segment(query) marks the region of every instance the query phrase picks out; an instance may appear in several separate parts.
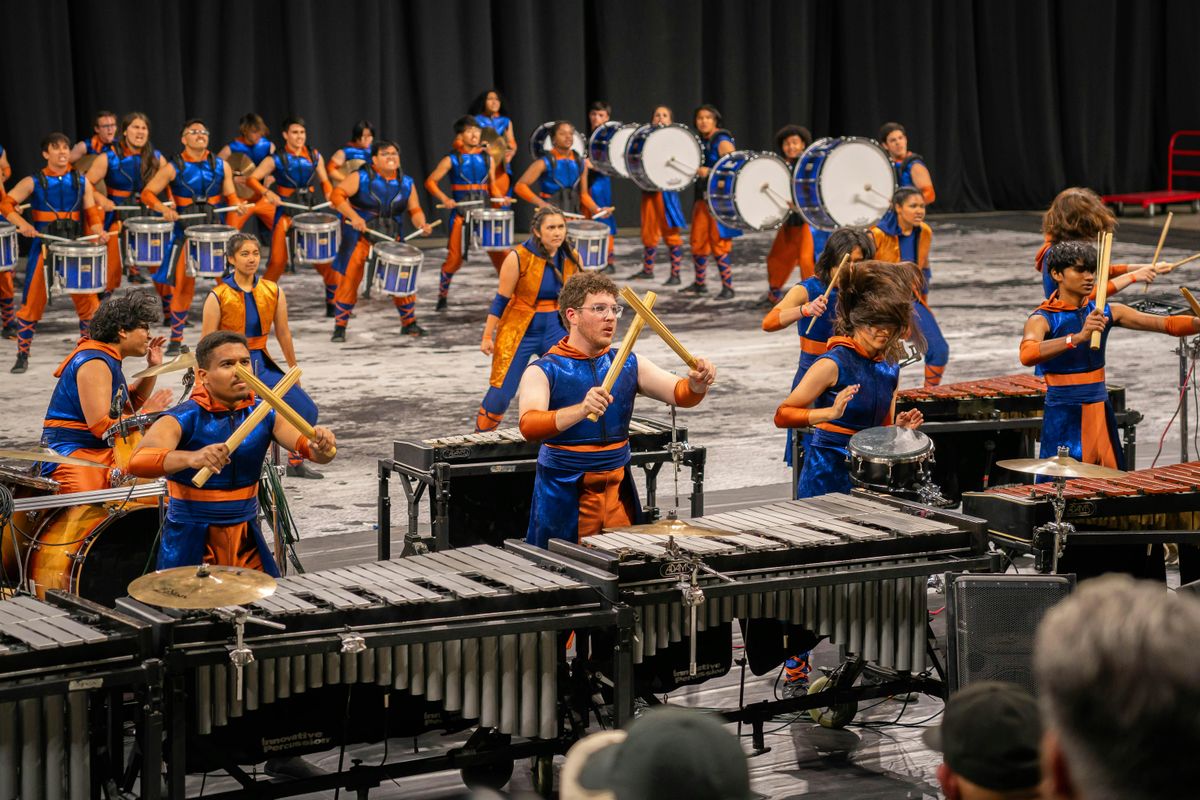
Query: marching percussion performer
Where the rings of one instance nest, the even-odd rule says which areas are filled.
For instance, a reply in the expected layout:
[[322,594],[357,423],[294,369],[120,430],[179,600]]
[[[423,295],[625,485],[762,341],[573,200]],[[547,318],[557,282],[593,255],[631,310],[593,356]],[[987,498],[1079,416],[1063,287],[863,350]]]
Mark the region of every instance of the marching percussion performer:
[[[113,206],[139,204],[141,189],[166,162],[161,153],[150,143],[150,120],[142,112],[132,112],[122,117],[119,137],[105,152],[104,157],[93,161],[86,174],[88,181],[95,188],[103,179],[106,193],[95,190],[96,202],[106,212],[105,223],[106,229],[115,234],[120,233],[122,217],[129,216],[115,210]],[[110,293],[120,285],[124,265],[120,237],[115,235],[108,242],[108,265],[109,277],[105,290]],[[130,282],[145,283],[136,265],[129,264]]]
[[[245,336],[250,350],[254,374],[271,386],[277,384],[285,375],[267,352],[267,340],[272,327],[288,367],[295,367],[297,363],[289,322],[287,299],[282,289],[270,279],[256,277],[261,258],[261,251],[258,240],[251,234],[237,233],[228,241],[226,251],[230,270],[205,299],[202,321],[202,337],[218,330],[233,330]],[[283,398],[312,426],[318,421],[318,408],[307,393],[297,385],[287,391]],[[290,452],[287,473],[291,477],[317,479],[325,477],[306,465],[299,453]]]
[[880,127],[878,142],[884,146],[892,163],[897,179],[897,186],[902,187],[911,186],[919,191],[927,204],[932,204],[936,196],[931,176],[922,156],[909,150],[906,131],[903,125],[895,122],[889,122]]
[[[326,200],[330,200],[333,190],[323,157],[316,149],[307,146],[307,133],[305,119],[292,115],[282,121],[281,128],[284,146],[262,161],[247,179],[247,184],[275,209],[270,226],[272,238],[268,265],[263,277],[269,281],[278,281],[286,266],[288,257],[289,232],[293,226],[294,209],[281,205],[281,201],[310,208],[317,204],[316,195],[318,185]],[[323,278],[327,316],[333,317],[333,298],[339,278],[330,262],[312,265]],[[275,180],[270,189],[262,182],[270,175]]]
[[233,177],[235,187],[247,185],[252,193],[248,201],[253,206],[250,211],[231,214],[228,222],[240,231],[252,215],[257,216],[262,225],[268,230],[272,229],[276,215],[276,206],[265,201],[262,190],[257,190],[247,181],[250,173],[275,153],[275,145],[268,137],[269,129],[264,120],[259,114],[251,112],[242,116],[239,122],[239,135],[227,144],[216,155],[228,164],[238,155],[242,158],[235,159],[243,164],[248,161],[251,166],[236,171]]
[[707,294],[706,278],[707,262],[710,255],[716,258],[722,282],[722,289],[717,299],[731,299],[734,295],[730,257],[733,238],[741,235],[740,231],[723,225],[715,219],[706,201],[709,172],[719,159],[735,150],[734,139],[729,131],[720,127],[722,115],[713,105],[705,104],[697,108],[694,114],[694,125],[701,138],[703,151],[703,161],[697,175],[696,194],[692,212],[691,245],[696,280],[682,292],[698,295]]
[[[448,293],[452,279],[463,263],[466,239],[470,235],[466,213],[457,207],[457,203],[467,203],[478,209],[485,210],[490,207],[490,198],[504,196],[494,181],[495,167],[488,149],[481,144],[482,129],[474,116],[464,116],[454,123],[455,139],[452,152],[442,158],[424,183],[427,192],[444,207],[451,209],[451,223],[448,235],[448,251],[440,272],[437,310],[444,310],[447,306]],[[499,271],[505,257],[504,252],[487,252],[494,266]],[[452,196],[448,196],[440,189],[438,182],[449,174]]]
[[[902,339],[913,323],[912,285],[920,275],[910,263],[897,265],[878,261],[864,261],[839,273],[837,283],[836,335],[830,338],[828,352],[816,358],[801,380],[775,412],[775,426],[789,428],[814,427],[795,494],[800,498],[851,490],[847,448],[851,435],[865,429],[892,424],[899,371],[897,360],[903,354]],[[896,415],[894,424],[915,430],[922,422],[921,412],[915,409]]]
[[[344,343],[346,328],[357,300],[359,284],[362,280],[371,250],[371,238],[363,233],[369,229],[399,239],[403,229],[403,215],[407,213],[416,227],[427,237],[431,231],[419,202],[412,178],[403,174],[400,167],[400,149],[398,144],[385,140],[376,140],[371,147],[371,165],[351,174],[334,189],[331,198],[334,208],[344,216],[342,239],[335,265],[341,276],[335,299],[335,324],[331,341]],[[423,336],[425,332],[416,321],[415,295],[393,296],[393,301],[402,319],[402,333],[412,336]]]
[[[642,191],[640,215],[643,247],[643,267],[629,276],[630,280],[653,278],[657,247],[660,240],[667,244],[670,261],[670,273],[663,285],[679,285],[683,253],[683,241],[681,233],[687,222],[682,210],[678,192],[668,191],[656,192]],[[653,112],[651,125],[663,126],[672,124],[671,108],[659,105]]]
[[106,110],[97,110],[93,115],[93,134],[90,138],[77,142],[70,150],[70,163],[74,164],[86,155],[100,155],[113,148],[118,129],[117,117],[114,112]]
[[[1123,470],[1124,461],[1105,378],[1105,351],[1110,325],[1183,337],[1200,333],[1200,318],[1188,315],[1160,316],[1139,312],[1120,304],[1107,304],[1103,310],[1096,308],[1097,253],[1091,243],[1063,242],[1052,245],[1044,257],[1045,270],[1057,284],[1057,290],[1032,313],[1025,325],[1020,350],[1021,363],[1027,366],[1039,366],[1048,384],[1040,440],[1040,458],[1056,456],[1059,446],[1067,446],[1073,459]],[[1090,347],[1091,335],[1101,332],[1098,349]]]
[[[813,236],[808,224],[792,203],[792,208],[782,226],[778,229],[767,258],[768,295],[767,300],[772,304],[778,304],[783,297],[783,286],[795,268],[799,267],[802,281],[812,277],[814,268]],[[790,172],[804,150],[812,142],[812,136],[808,129],[802,126],[790,124],[781,128],[775,135],[777,149],[784,159]]]
[[[142,190],[141,198],[144,205],[176,224],[166,258],[154,277],[155,283],[171,287],[170,316],[171,333],[166,355],[171,358],[179,353],[183,342],[183,334],[194,293],[195,278],[189,274],[186,261],[185,230],[192,224],[212,223],[215,209],[223,199],[229,207],[236,207],[236,213],[246,214],[252,207],[240,201],[235,191],[232,171],[224,160],[213,155],[208,148],[210,133],[202,120],[194,118],[186,121],[181,130],[182,151],[162,166]],[[169,187],[176,209],[169,208],[160,201],[158,195]],[[180,220],[181,213],[203,215],[198,220]]]
[[[0,213],[26,237],[36,237],[41,234],[73,239],[83,235],[85,228],[106,244],[110,235],[103,229],[103,213],[95,202],[91,186],[86,179],[69,166],[70,142],[64,134],[55,131],[42,140],[41,151],[47,165],[34,175],[22,179],[0,201]],[[47,272],[50,268],[44,240],[39,237],[31,244],[26,268],[21,307],[16,314],[18,349],[16,361],[10,372],[21,373],[26,372],[30,349],[37,325],[42,316],[48,296]],[[95,294],[71,293],[70,297],[76,309],[81,336],[86,339],[90,321],[100,303]],[[33,224],[27,223],[16,208],[28,198]]]
[[[334,434],[324,427],[315,428],[312,442],[272,409],[235,450],[228,449],[225,439],[262,403],[235,372],[239,365],[249,369],[253,361],[245,337],[235,331],[217,331],[202,338],[197,347],[197,387],[189,400],[170,409],[151,426],[131,460],[130,469],[137,476],[151,478],[166,476],[170,500],[163,527],[157,569],[206,563],[254,568],[278,577],[279,572],[263,538],[258,521],[257,487],[265,454],[272,441],[317,463],[331,462],[336,444]],[[190,481],[204,467],[215,473],[202,490],[194,487]]]
[[530,238],[506,255],[500,272],[498,289],[488,314],[481,344],[481,352],[493,356],[490,385],[477,413],[476,431],[486,431],[498,427],[517,389],[530,359],[541,357],[566,335],[559,314],[559,298],[564,282],[580,269],[578,257],[567,240],[567,222],[560,210],[552,206],[543,206],[536,211],[531,223]]
[[485,128],[490,128],[505,140],[507,147],[504,166],[507,173],[511,173],[511,163],[516,151],[516,144],[514,126],[511,119],[507,116],[502,95],[495,89],[488,89],[481,93],[471,104],[468,113],[474,116],[478,123]]
[[[836,230],[829,236],[827,244],[815,266],[814,274],[793,286],[776,306],[763,318],[762,327],[765,332],[780,331],[796,322],[800,338],[800,355],[797,369],[791,385],[794,389],[817,358],[827,352],[827,342],[833,332],[836,315],[837,290],[833,280],[835,272],[845,258],[845,269],[865,260],[873,259],[875,254],[874,240],[865,229],[848,227]],[[784,461],[792,466],[792,432],[789,427]]]
[[928,295],[931,278],[928,256],[933,232],[924,221],[925,211],[925,198],[917,188],[903,185],[893,194],[892,207],[871,231],[875,241],[876,259],[889,262],[912,262],[920,268],[922,277],[914,287],[915,298],[914,303],[915,321],[926,343],[924,385],[928,387],[940,384],[949,358],[949,347],[928,304]]
[[352,128],[350,141],[331,155],[327,165],[331,181],[336,185],[347,178],[347,172],[343,172],[343,165],[350,161],[356,161],[367,163],[371,162],[371,146],[375,138],[375,128],[372,122],[360,119]]
[[[550,538],[573,540],[600,532],[604,527],[635,523],[640,510],[629,467],[628,427],[637,393],[677,407],[693,407],[703,400],[716,375],[716,368],[706,359],[698,359],[686,378],[679,378],[631,352],[620,369],[611,392],[604,390],[601,380],[616,354],[610,348],[622,306],[617,304],[617,287],[608,277],[595,272],[578,272],[564,284],[558,303],[570,334],[524,371],[519,390],[520,430],[527,439],[541,441],[526,542],[545,548]],[[592,412],[600,416],[595,423],[587,418]]]
[[[589,167],[587,184],[583,188],[585,193],[598,208],[613,208],[612,178]],[[589,135],[598,127],[608,121],[611,116],[611,105],[602,99],[591,102],[588,112]],[[610,230],[607,261],[604,271],[608,273],[616,272],[613,262],[614,238],[617,232],[615,215],[610,213],[602,220]]]
[[[585,191],[588,173],[586,161],[572,149],[575,135],[574,125],[566,121],[558,121],[550,131],[552,150],[531,164],[517,181],[515,192],[517,196],[537,207],[553,205],[568,213],[579,214],[584,207],[593,214],[599,211]],[[537,192],[530,188],[536,184]]]
[[[132,292],[105,300],[92,319],[92,338],[81,342],[53,373],[58,379],[43,421],[42,440],[48,447],[63,456],[73,456],[109,466],[114,466],[114,450],[100,437],[122,417],[137,411],[154,412],[166,408],[172,393],[167,388],[154,393],[155,376],[143,377],[131,386],[127,384],[122,369],[124,358],[145,356],[150,367],[162,364],[165,338],[151,336],[150,327],[158,318],[157,301],[147,292]],[[108,470],[65,464],[45,464],[43,474],[56,480],[64,493],[110,488]]]
[[[14,293],[14,275],[15,269],[0,270],[0,327],[0,338],[13,339],[17,338],[17,328],[15,324]],[[12,172],[5,149],[0,144],[0,201],[5,197],[5,184],[11,176]]]

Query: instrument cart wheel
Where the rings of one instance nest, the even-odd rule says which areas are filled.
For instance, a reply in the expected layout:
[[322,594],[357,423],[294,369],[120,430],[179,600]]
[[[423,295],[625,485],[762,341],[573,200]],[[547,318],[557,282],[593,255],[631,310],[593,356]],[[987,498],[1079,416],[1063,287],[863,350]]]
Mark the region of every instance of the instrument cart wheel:
[[1125,209],[1125,203],[1119,202],[1114,205],[1115,214],[1119,217],[1124,215]]
[[554,780],[554,760],[552,755],[540,755],[532,758],[531,771],[532,785],[535,792],[543,798],[549,798],[553,796]]
[[[858,706],[856,700],[835,706],[814,708],[808,711],[813,721],[826,728],[837,729],[843,728],[853,719],[857,712]],[[808,694],[812,695],[834,687],[832,682],[828,676],[821,676],[810,684]]]
[[514,767],[512,760],[490,764],[465,767],[461,769],[461,777],[465,785],[472,790],[483,788],[499,791],[511,780]]

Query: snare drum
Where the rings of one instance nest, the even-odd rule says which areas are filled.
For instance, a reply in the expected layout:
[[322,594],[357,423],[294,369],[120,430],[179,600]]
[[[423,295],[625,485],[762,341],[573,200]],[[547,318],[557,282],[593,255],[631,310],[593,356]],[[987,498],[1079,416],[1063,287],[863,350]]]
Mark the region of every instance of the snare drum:
[[382,242],[373,246],[373,253],[377,263],[375,272],[377,289],[383,294],[402,297],[416,294],[420,270],[423,260],[423,253],[418,247],[398,242]]
[[157,217],[141,216],[131,218],[123,222],[126,238],[127,259],[132,265],[160,267],[166,257],[174,226],[173,222]]
[[604,222],[589,220],[573,220],[568,223],[568,234],[574,241],[574,245],[580,257],[580,265],[582,269],[591,271],[604,269],[607,264],[610,230]]
[[324,213],[311,212],[297,215],[292,219],[292,228],[295,233],[295,261],[299,263],[325,263],[335,260],[340,243],[340,222],[335,215]]
[[17,228],[9,222],[0,220],[0,272],[12,270],[16,265],[18,257],[18,237]]
[[715,218],[723,224],[742,230],[765,230],[778,228],[788,216],[791,197],[791,174],[785,162],[773,153],[750,151],[736,151],[719,159],[710,171],[707,189],[707,202]]
[[929,482],[929,474],[934,462],[934,450],[932,440],[922,432],[896,426],[868,428],[853,435],[848,444],[851,480],[854,485],[889,494],[912,493],[920,486]]
[[60,285],[68,294],[99,294],[105,290],[107,278],[107,245],[100,243],[76,241],[72,242],[52,242],[49,247],[49,252],[53,271]]
[[[113,466],[120,472],[115,477],[114,486],[119,484],[129,473],[129,462],[134,450],[138,447],[146,431],[161,416],[162,412],[138,414],[124,418],[110,427],[101,437],[107,446],[112,447],[114,451]],[[150,479],[138,479],[138,483],[150,482]]]
[[794,199],[801,213],[811,226],[829,232],[844,226],[871,226],[878,222],[891,207],[891,198],[896,188],[895,174],[886,152],[873,140],[854,137],[820,139],[807,148],[798,160],[793,173]]
[[195,275],[219,281],[225,273],[226,261],[226,246],[230,238],[237,232],[234,227],[225,225],[194,225],[185,231],[186,237],[187,255],[189,267]]
[[[553,145],[551,131],[561,120],[555,120],[541,124],[531,135],[528,144],[529,151],[534,161],[538,160],[548,153],[553,150]],[[587,144],[582,135],[575,128],[571,149],[582,158],[587,158]]]
[[589,155],[592,167],[597,171],[603,174],[616,177],[630,178],[625,156],[626,147],[632,134],[641,127],[638,123],[625,123],[609,121],[596,128],[589,138]]
[[469,215],[471,236],[475,246],[485,251],[506,251],[512,249],[514,232],[514,212],[509,209],[483,209],[471,211]]
[[630,178],[644,191],[676,191],[685,188],[693,182],[703,161],[701,141],[686,125],[675,123],[667,126],[642,125],[630,137],[626,146],[625,159]]

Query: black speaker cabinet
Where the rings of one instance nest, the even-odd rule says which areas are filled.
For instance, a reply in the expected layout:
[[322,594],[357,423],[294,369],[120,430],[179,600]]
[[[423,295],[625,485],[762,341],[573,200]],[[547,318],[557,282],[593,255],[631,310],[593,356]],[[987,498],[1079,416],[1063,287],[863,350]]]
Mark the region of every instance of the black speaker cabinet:
[[1015,683],[1036,694],[1032,670],[1033,643],[1037,627],[1044,613],[1071,592],[1075,582],[1074,575],[994,575],[950,574],[947,578],[947,645],[950,692],[976,681],[994,680]]

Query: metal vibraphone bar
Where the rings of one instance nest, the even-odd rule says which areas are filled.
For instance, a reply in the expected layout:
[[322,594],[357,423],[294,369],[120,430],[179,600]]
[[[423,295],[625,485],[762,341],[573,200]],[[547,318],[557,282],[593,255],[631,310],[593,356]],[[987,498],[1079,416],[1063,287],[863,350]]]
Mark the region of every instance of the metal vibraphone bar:
[[[427,490],[432,544],[439,551],[469,543],[502,546],[505,539],[524,537],[539,444],[526,441],[517,428],[503,428],[492,431],[417,441],[395,441],[392,458],[378,461],[378,559],[385,560],[391,556],[391,506],[390,479],[393,474],[400,476],[406,502],[407,520],[404,554],[423,552],[427,545],[418,532],[421,506]],[[706,450],[688,443],[687,428],[635,415],[629,425],[630,465],[643,468],[646,493],[644,508],[653,518],[658,512],[659,475],[663,465],[676,460],[689,469],[691,483],[689,501],[692,516],[703,514],[703,480]]]
[[98,795],[107,781],[127,789],[123,726],[123,691],[134,691],[138,699],[137,720],[142,761],[136,766],[154,779],[143,782],[142,798],[158,798],[162,724],[158,701],[161,684],[160,662],[147,658],[150,648],[149,630],[144,625],[77,598],[51,590],[45,602],[23,595],[0,602],[0,798],[31,800],[87,800]]

